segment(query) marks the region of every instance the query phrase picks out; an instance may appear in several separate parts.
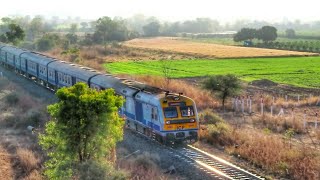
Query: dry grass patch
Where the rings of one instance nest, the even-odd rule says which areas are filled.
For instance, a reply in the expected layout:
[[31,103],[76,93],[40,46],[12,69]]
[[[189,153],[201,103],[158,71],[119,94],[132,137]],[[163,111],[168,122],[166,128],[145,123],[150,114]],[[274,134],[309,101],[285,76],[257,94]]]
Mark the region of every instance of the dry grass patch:
[[156,179],[163,180],[168,179],[161,171],[157,164],[159,161],[159,156],[155,154],[144,153],[134,158],[130,158],[129,160],[123,161],[119,163],[119,166],[123,169],[131,173],[130,178],[130,179],[139,180],[143,180]]
[[232,46],[221,45],[215,44],[201,43],[186,41],[179,40],[179,38],[166,38],[161,37],[161,38],[136,39],[125,42],[125,45],[129,47],[158,50],[188,54],[196,55],[202,57],[225,58],[248,57],[262,57],[285,56],[297,56],[316,55],[315,53],[297,52],[292,51],[278,50],[257,48],[253,48]]
[[14,176],[11,162],[11,155],[7,153],[7,151],[3,149],[2,148],[1,146],[0,149],[0,179],[13,179],[13,174]]
[[319,153],[311,149],[303,147],[295,146],[291,147],[289,142],[278,137],[279,136],[269,135],[253,130],[250,131],[238,130],[232,134],[231,138],[236,145],[237,146],[229,146],[226,150],[230,153],[235,154],[242,158],[267,171],[270,173],[276,174],[285,177],[295,179],[320,179],[320,157]]
[[33,170],[38,168],[39,161],[35,156],[33,152],[27,149],[18,148],[16,152],[18,158],[21,166],[23,170],[27,173],[29,173]]

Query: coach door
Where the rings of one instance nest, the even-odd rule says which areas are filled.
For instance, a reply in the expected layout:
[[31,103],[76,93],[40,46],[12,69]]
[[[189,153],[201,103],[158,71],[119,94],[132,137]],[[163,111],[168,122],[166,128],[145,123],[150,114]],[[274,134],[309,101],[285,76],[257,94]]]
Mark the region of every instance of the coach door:
[[137,101],[135,101],[135,108],[136,120],[142,123],[143,123],[143,112],[142,103]]

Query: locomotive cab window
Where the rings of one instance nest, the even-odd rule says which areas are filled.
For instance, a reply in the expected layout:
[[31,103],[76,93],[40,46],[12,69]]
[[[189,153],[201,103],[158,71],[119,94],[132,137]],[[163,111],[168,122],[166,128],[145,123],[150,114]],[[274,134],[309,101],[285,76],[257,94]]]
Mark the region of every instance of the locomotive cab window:
[[168,107],[163,109],[165,117],[168,118],[174,118],[178,117],[177,108],[175,107]]
[[192,106],[183,106],[185,107],[180,107],[181,115],[182,117],[193,116],[194,116],[194,111]]
[[158,116],[156,107],[152,107],[151,110],[151,119],[154,120],[158,120]]

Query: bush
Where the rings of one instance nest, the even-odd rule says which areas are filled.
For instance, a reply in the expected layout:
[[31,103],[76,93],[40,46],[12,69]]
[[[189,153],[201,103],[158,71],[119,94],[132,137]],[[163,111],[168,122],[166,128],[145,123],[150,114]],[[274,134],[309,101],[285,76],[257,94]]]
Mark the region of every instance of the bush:
[[18,103],[19,99],[19,95],[15,92],[12,92],[6,96],[6,103],[12,106],[12,105],[16,105]]
[[37,109],[30,109],[30,110],[26,112],[25,117],[23,120],[17,121],[16,127],[26,128],[27,126],[40,127],[38,126],[43,125],[43,120],[42,122],[43,116],[41,110]]
[[87,161],[78,165],[75,175],[76,178],[80,180],[103,180],[107,179],[114,180],[123,180],[127,179],[127,175],[123,172],[115,170],[111,165],[107,164],[100,164],[94,161]]
[[216,124],[220,122],[224,122],[224,121],[221,117],[216,114],[211,111],[213,110],[207,109],[206,109],[200,113],[200,120],[203,120],[202,123],[209,124]]
[[52,49],[53,47],[54,49],[55,43],[53,40],[46,38],[42,38],[40,39],[36,42],[36,49],[39,51],[47,51]]
[[4,120],[4,124],[3,125],[7,127],[12,127],[16,125],[16,123],[20,121],[20,117],[12,115],[11,116],[7,116]]
[[231,141],[230,140],[230,136],[231,128],[227,123],[221,122],[216,123],[218,124],[209,124],[207,129],[208,131],[208,141],[211,143],[216,143],[220,145],[229,145]]

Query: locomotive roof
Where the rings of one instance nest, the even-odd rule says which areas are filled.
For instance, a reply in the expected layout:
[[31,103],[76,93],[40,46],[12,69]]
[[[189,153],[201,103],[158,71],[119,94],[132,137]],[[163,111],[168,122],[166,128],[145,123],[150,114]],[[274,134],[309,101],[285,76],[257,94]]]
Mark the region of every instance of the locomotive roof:
[[58,60],[38,53],[34,52],[26,52],[28,53],[24,53],[20,56],[23,58],[25,58],[32,61],[33,60],[34,60],[39,63],[43,65],[47,65],[50,62]]
[[73,64],[70,64],[63,61],[57,61],[53,62],[48,65],[50,69],[51,68],[52,68],[58,71],[58,72],[62,72],[79,78],[86,81],[91,77],[95,75],[100,74],[100,73],[90,68],[77,65]]

